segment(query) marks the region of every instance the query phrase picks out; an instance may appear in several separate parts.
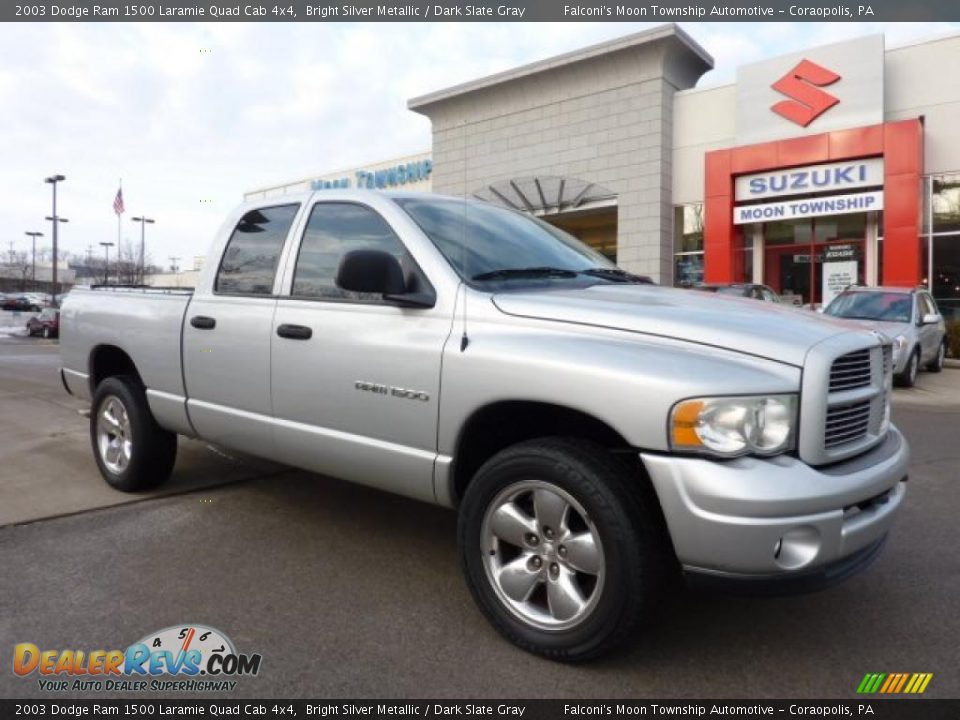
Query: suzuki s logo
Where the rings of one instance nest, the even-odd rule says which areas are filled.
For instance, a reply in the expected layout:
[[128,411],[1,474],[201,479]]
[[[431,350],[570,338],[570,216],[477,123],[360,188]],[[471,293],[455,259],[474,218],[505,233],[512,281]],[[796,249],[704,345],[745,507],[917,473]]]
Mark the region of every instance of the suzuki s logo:
[[807,127],[811,122],[839,102],[839,99],[821,89],[840,80],[841,76],[811,61],[804,59],[784,76],[772,85],[773,89],[792,99],[779,102],[772,106],[772,110],[783,117],[803,127]]

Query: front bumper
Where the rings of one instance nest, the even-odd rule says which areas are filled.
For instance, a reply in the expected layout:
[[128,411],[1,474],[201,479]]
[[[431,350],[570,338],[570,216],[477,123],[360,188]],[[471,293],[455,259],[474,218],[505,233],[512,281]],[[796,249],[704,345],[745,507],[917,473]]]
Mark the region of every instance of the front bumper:
[[790,456],[765,459],[746,457],[728,461],[647,453],[640,455],[656,489],[678,560],[688,575],[722,585],[739,584],[761,589],[766,584],[784,589],[809,589],[820,578],[827,585],[864,567],[876,556],[905,494],[909,449],[904,437],[893,426],[882,444],[858,457],[818,469]]

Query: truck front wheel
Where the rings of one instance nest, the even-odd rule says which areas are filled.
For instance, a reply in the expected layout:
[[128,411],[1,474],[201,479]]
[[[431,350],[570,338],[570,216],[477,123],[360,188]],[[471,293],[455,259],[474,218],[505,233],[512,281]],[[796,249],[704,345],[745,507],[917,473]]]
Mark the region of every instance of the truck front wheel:
[[125,492],[143,491],[156,487],[169,477],[175,461],[177,449],[177,435],[160,428],[150,411],[142,384],[133,376],[117,376],[102,380],[95,392],[90,417],[90,433],[94,456],[102,476],[112,487]]
[[550,438],[522,443],[503,450],[483,465],[469,484],[461,506],[458,529],[459,543],[466,579],[481,610],[501,634],[521,648],[556,660],[577,661],[597,656],[628,640],[649,616],[665,587],[671,552],[655,497],[643,487],[644,479],[623,462],[595,444],[574,439]]

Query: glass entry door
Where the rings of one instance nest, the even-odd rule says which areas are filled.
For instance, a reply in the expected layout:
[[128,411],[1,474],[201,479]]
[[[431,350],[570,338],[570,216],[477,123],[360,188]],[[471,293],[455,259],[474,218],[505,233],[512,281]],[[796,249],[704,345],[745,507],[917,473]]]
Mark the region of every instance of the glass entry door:
[[863,284],[865,279],[865,259],[866,213],[769,223],[764,224],[764,282],[780,294],[786,303],[811,307],[828,304],[839,291],[850,284]]

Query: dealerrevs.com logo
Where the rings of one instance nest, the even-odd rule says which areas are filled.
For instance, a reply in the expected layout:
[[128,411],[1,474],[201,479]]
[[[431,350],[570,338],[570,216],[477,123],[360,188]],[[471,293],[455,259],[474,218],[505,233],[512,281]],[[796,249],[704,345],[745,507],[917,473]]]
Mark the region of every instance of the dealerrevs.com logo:
[[237,677],[258,675],[262,655],[237,653],[231,640],[218,630],[200,625],[183,625],[169,627],[146,636],[123,650],[41,650],[36,644],[25,642],[14,646],[13,670],[16,675],[27,678],[36,675],[39,689],[52,692],[83,691],[105,692],[110,691],[182,691],[187,692],[232,691],[237,684]]

